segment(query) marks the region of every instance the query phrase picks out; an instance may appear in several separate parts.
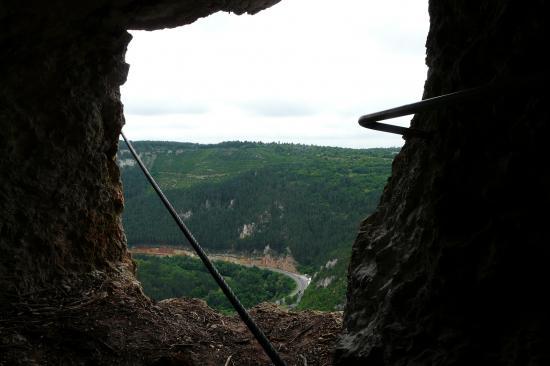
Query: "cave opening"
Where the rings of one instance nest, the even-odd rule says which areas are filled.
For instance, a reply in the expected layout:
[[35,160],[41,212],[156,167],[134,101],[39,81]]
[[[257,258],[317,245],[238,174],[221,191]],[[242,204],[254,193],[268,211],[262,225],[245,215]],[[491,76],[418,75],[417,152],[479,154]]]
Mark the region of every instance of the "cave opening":
[[[137,282],[121,221],[124,202],[116,159],[118,137],[125,120],[119,92],[129,70],[124,58],[129,39],[128,29],[151,30],[184,25],[218,11],[253,14],[276,4],[278,0],[73,2],[64,0],[20,2],[5,0],[0,7],[0,49],[0,156],[0,365],[58,364],[141,365],[266,364],[267,360],[240,322],[209,309],[203,301],[186,299],[151,302]],[[546,295],[549,233],[543,208],[550,206],[547,138],[549,134],[548,91],[502,95],[463,106],[433,111],[414,117],[411,126],[433,134],[430,142],[408,139],[392,163],[392,175],[384,189],[376,212],[363,221],[353,247],[348,279],[347,302],[344,313],[288,312],[269,304],[252,310],[265,333],[276,340],[284,359],[293,364],[380,365],[428,364],[435,365],[550,365],[548,333],[550,304]],[[426,43],[428,72],[423,96],[427,98],[479,85],[491,80],[548,73],[548,62],[541,55],[547,40],[550,3],[543,1],[476,1],[429,1],[430,29]],[[363,105],[353,119],[371,110]]]
[[[281,189],[271,189],[271,207],[264,207],[263,212],[243,212],[241,207],[229,207],[237,202],[242,206],[251,204],[226,192],[228,187],[220,184],[208,194],[187,193],[202,202],[216,202],[210,210],[228,208],[234,211],[221,214],[238,216],[238,220],[223,218],[217,221],[207,220],[214,227],[235,225],[233,232],[225,232],[232,240],[225,240],[212,234],[209,228],[198,228],[199,241],[216,254],[223,251],[260,257],[263,251],[270,250],[277,256],[292,253],[273,265],[317,278],[314,285],[331,295],[312,296],[309,306],[321,310],[343,310],[346,272],[351,247],[359,221],[373,211],[390,171],[391,162],[404,141],[399,137],[363,131],[355,121],[363,111],[419,99],[426,73],[424,44],[428,25],[427,4],[422,1],[383,5],[366,5],[359,1],[352,2],[346,9],[336,9],[327,1],[315,2],[316,14],[310,14],[311,2],[280,4],[267,11],[248,17],[217,13],[181,28],[151,32],[135,31],[126,56],[130,67],[128,81],[121,87],[126,117],[125,132],[135,140],[169,140],[189,143],[214,144],[226,141],[224,154],[238,154],[237,147],[228,145],[227,141],[243,141],[242,149],[257,142],[255,153],[262,156],[270,150],[281,156],[291,155],[291,159],[319,159],[342,159],[335,150],[319,148],[315,153],[298,152],[309,146],[352,148],[339,168],[333,167],[328,171],[320,170],[323,175],[336,175],[342,179],[331,184],[350,186],[347,191],[316,183],[308,176],[297,180],[302,184],[316,184],[322,195],[310,192],[305,195],[322,202],[312,208],[303,202],[301,216],[310,215],[313,225],[306,223],[282,235],[274,235],[268,227],[255,244],[244,245],[238,241],[249,235],[246,231],[261,230],[262,215],[283,215],[275,212],[288,203],[280,201]],[[166,177],[159,171],[157,175],[179,204],[180,216],[194,228],[205,224],[197,218],[205,209],[192,200],[178,198],[186,184],[176,180],[195,182],[197,177],[219,181],[219,176],[236,173],[222,170],[210,161],[200,161],[205,167],[201,170],[186,167],[185,156],[192,160],[199,158],[198,146],[182,145],[164,146],[141,143],[146,162],[174,169]],[[123,180],[130,195],[126,200],[125,226],[129,244],[135,252],[173,252],[173,245],[188,245],[172,230],[167,234],[144,233],[137,214],[152,214],[151,209],[141,210],[135,203],[152,206],[141,197],[135,197],[136,171],[125,145],[121,144],[120,158]],[[334,246],[315,246],[313,236],[297,232],[311,229],[321,233],[315,222],[330,221],[329,228],[346,234],[322,233],[332,241]],[[146,289],[157,299],[176,296],[161,295],[159,279],[152,285],[150,275],[142,273]],[[287,244],[289,237],[302,237],[315,254],[297,253],[296,243]],[[163,223],[151,225],[160,230],[172,225],[168,216],[160,210],[153,210]],[[355,206],[348,202],[355,191],[365,192],[366,199],[355,199]],[[281,179],[263,171],[257,180],[266,179]],[[323,210],[322,205],[332,205],[324,216],[310,213]],[[386,147],[386,151],[365,152],[359,149]],[[349,195],[347,199],[333,193],[331,198],[328,189]],[[372,154],[376,164],[369,163],[365,155]],[[250,156],[242,155],[244,165],[250,164]],[[410,119],[402,118],[397,124],[408,125]],[[139,263],[149,266],[146,258],[138,257]],[[281,230],[289,223],[281,222],[276,230]],[[333,221],[330,214],[344,218]],[[323,296],[334,299],[319,302]],[[311,164],[307,169],[319,169]]]

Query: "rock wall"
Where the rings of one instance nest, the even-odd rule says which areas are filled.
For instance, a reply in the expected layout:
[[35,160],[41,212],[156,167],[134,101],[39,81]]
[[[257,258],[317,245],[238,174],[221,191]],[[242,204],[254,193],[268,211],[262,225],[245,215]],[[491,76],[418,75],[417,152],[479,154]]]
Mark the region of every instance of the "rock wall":
[[97,31],[75,29],[67,33],[67,37],[62,39],[44,32],[38,37],[23,41],[12,39],[3,40],[2,50],[7,45],[8,52],[4,54],[0,87],[0,152],[3,157],[1,161],[0,238],[0,279],[9,279],[7,286],[24,292],[52,281],[59,276],[64,277],[98,268],[103,270],[119,262],[131,265],[126,249],[120,218],[123,202],[118,169],[114,160],[120,130],[124,122],[118,86],[125,81],[127,69],[124,59],[125,47],[130,38],[125,32],[103,34]]
[[0,286],[8,292],[24,293],[48,286],[58,280],[68,281],[79,274],[97,270],[134,270],[128,253],[120,219],[123,202],[118,168],[114,162],[119,133],[124,123],[123,110],[118,87],[125,81],[129,66],[124,62],[126,47],[131,38],[126,29],[155,29],[188,24],[199,18],[220,10],[238,13],[253,13],[272,5],[279,0],[234,1],[177,1],[173,0],[151,1],[126,0],[85,2],[56,0],[48,2],[34,1],[22,3],[9,0],[0,3],[0,47],[2,51],[0,64],[0,197]]
[[[514,93],[420,114],[413,119],[412,126],[433,133],[430,140],[410,138],[394,161],[393,171],[376,213],[364,221],[354,246],[349,271],[348,303],[345,312],[345,333],[341,338],[336,359],[337,365],[550,365],[548,346],[549,304],[546,294],[550,253],[550,231],[546,228],[548,216],[545,212],[550,203],[550,167],[547,141],[550,129],[548,92],[518,91]],[[547,44],[549,5],[546,1],[432,1],[429,7],[431,22],[427,43],[428,78],[423,97],[431,97],[479,85],[497,78],[518,77],[549,71],[549,65],[541,50]]]

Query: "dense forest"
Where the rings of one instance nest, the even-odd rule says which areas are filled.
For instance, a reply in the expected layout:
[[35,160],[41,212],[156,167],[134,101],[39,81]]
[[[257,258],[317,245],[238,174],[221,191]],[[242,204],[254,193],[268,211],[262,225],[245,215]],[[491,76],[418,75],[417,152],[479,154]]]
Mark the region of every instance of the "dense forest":
[[[160,257],[144,255],[136,255],[134,258],[139,266],[137,274],[146,294],[156,300],[178,297],[188,297],[205,299],[209,306],[225,313],[233,313],[233,308],[225,297],[200,260],[184,256]],[[296,286],[293,280],[282,274],[253,267],[247,267],[225,262],[216,262],[216,267],[239,298],[242,304],[247,308],[251,307],[265,301],[274,301],[282,299],[292,291]]]
[[[349,258],[350,250],[360,222],[375,209],[398,148],[372,149],[350,149],[289,144],[232,142],[210,145],[184,143],[143,141],[135,143],[136,149],[179,213],[201,244],[210,251],[261,252],[268,246],[275,252],[292,254],[299,264],[301,271],[313,275],[324,281],[322,286],[311,285],[302,302],[312,308],[331,309],[343,303],[345,290],[345,271]],[[125,195],[124,225],[129,244],[186,245],[180,233],[133,161],[125,145],[121,142],[118,157],[121,168]],[[319,294],[327,291],[327,296],[317,296],[326,300],[324,305],[315,306],[314,290]],[[339,264],[328,271],[326,264],[335,259]]]

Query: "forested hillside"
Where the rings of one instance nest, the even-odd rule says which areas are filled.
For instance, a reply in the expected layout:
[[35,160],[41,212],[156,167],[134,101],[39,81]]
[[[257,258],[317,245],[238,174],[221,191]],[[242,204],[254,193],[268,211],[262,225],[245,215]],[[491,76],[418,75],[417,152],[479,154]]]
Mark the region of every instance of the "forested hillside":
[[[145,255],[136,255],[135,258],[138,265],[138,277],[143,286],[145,292],[152,298],[156,300],[179,297],[200,298],[205,300],[209,306],[225,313],[233,313],[233,308],[207,270],[199,259],[182,256],[166,257],[161,257]],[[225,262],[217,262],[216,266],[244,306],[249,308],[262,302],[279,300],[285,297],[296,285],[292,280],[284,275],[267,270],[263,270],[256,267],[247,267]]]
[[[136,149],[183,219],[203,246],[212,251],[262,252],[268,245],[275,252],[292,254],[299,264],[301,271],[322,276],[326,272],[332,279],[316,278],[323,283],[318,287],[314,281],[308,292],[318,289],[326,292],[336,286],[333,297],[323,309],[342,303],[345,284],[345,271],[349,258],[349,252],[361,220],[373,211],[390,172],[391,162],[399,149],[394,148],[362,150],[289,144],[270,144],[243,142],[229,142],[213,145],[165,142],[135,142]],[[182,245],[185,241],[133,161],[124,143],[120,143],[119,156],[125,195],[124,225],[129,244]],[[303,301],[316,302],[307,291]]]

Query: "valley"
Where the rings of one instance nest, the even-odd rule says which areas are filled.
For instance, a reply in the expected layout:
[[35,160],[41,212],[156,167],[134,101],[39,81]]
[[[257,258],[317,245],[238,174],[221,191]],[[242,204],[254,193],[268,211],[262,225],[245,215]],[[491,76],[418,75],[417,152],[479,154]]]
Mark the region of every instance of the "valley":
[[[208,253],[210,259],[215,262],[223,262],[235,264],[247,267],[255,267],[268,270],[285,275],[295,283],[294,289],[276,302],[282,303],[284,298],[291,298],[296,297],[294,302],[286,304],[292,307],[296,307],[299,303],[304,293],[311,281],[311,277],[307,275],[301,274],[296,269],[294,260],[291,256],[279,257],[273,256],[268,253],[262,256],[254,257],[232,253]],[[141,245],[130,248],[130,252],[134,255],[138,254],[162,257],[175,256],[184,256],[198,259],[198,256],[191,250],[167,246],[162,247],[156,246],[145,246]]]
[[[208,145],[167,142],[139,141],[134,143],[137,151],[184,221],[207,252],[217,254],[219,259],[246,265],[264,266],[310,277],[311,283],[304,292],[298,309],[341,310],[345,303],[345,291],[347,283],[347,269],[352,244],[362,219],[374,211],[391,170],[391,164],[399,148],[353,149],[276,143],[230,142]],[[123,223],[129,246],[133,252],[145,243],[151,243],[165,251],[180,251],[182,240],[181,235],[134,163],[124,144],[120,144],[117,158],[121,171],[125,200]]]
[[[289,255],[283,257],[277,256],[273,256],[269,253],[257,256],[251,256],[235,253],[223,253],[209,252],[208,255],[214,261],[220,261],[249,266],[256,266],[262,268],[275,269],[294,274],[300,274],[297,269],[295,260]],[[142,254],[160,256],[169,256],[180,255],[195,258],[199,258],[192,249],[183,249],[182,247],[170,246],[152,246],[138,245],[130,248],[131,254]]]

